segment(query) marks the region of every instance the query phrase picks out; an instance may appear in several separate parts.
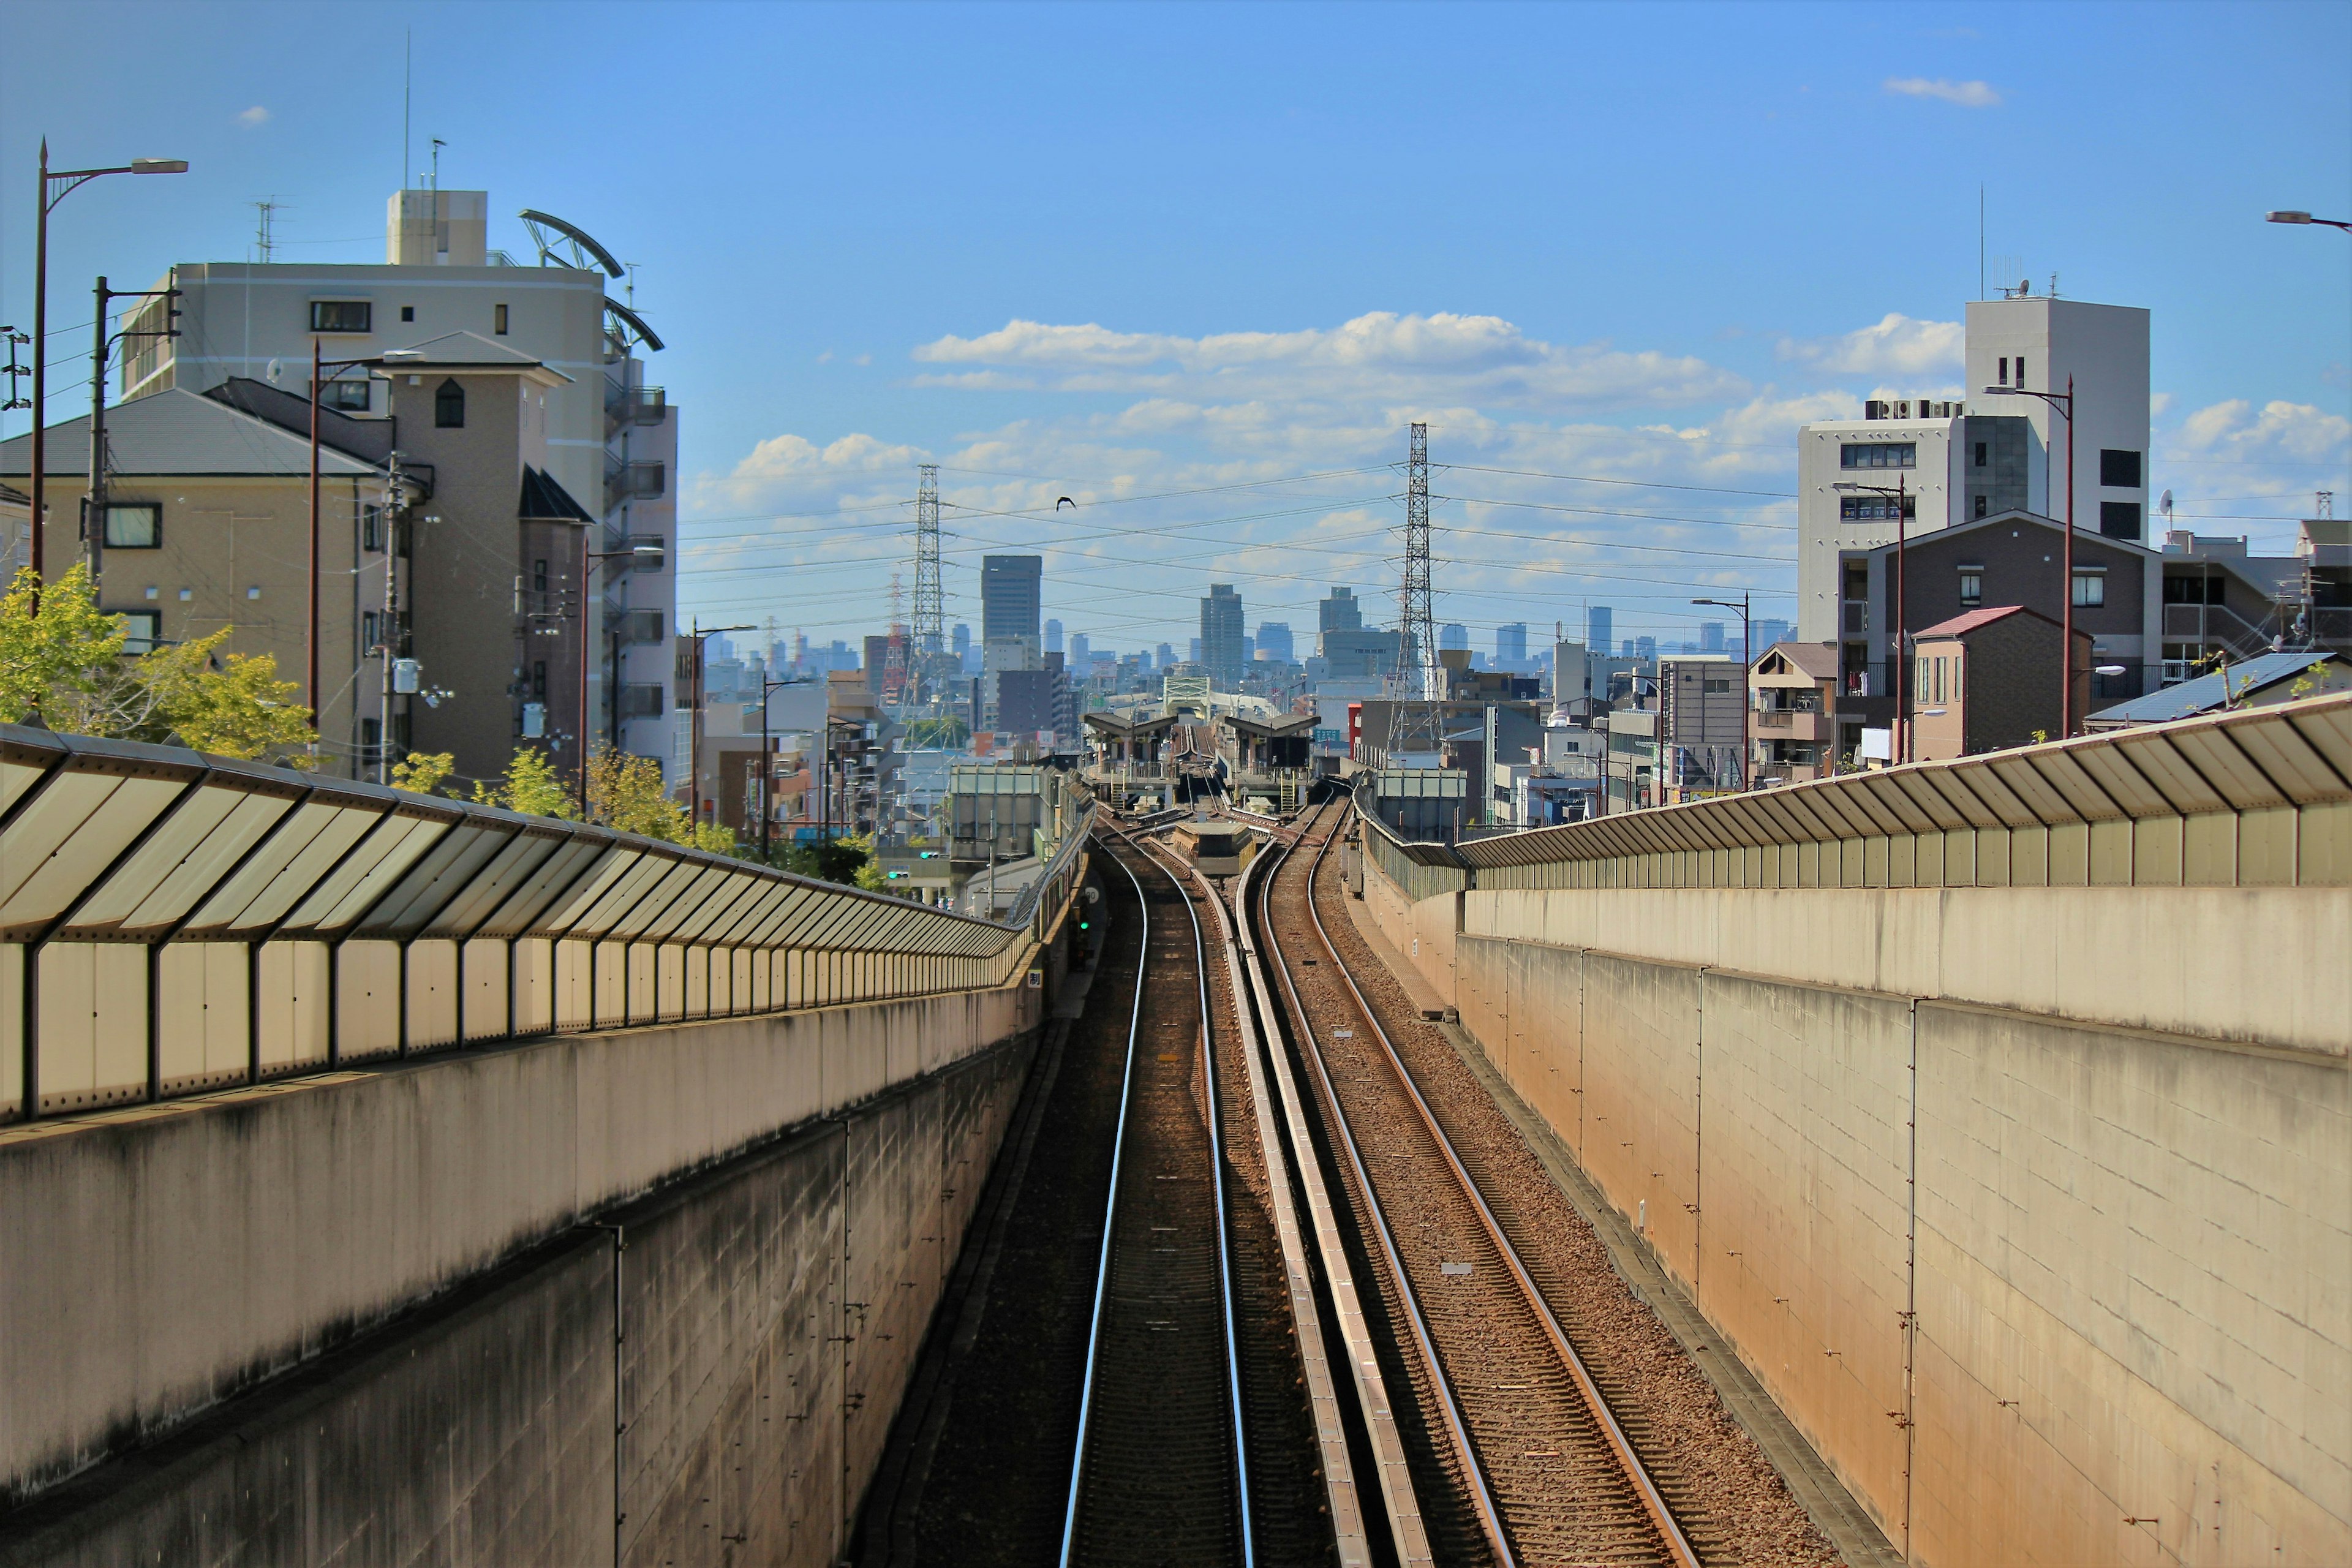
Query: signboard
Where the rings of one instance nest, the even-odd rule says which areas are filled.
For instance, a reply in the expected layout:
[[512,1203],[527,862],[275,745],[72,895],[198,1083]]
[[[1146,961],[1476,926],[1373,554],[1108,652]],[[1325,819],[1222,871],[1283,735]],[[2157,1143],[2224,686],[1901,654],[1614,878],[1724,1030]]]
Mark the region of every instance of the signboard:
[[1875,728],[1864,727],[1861,732],[1861,742],[1857,756],[1864,761],[1892,762],[1892,728]]

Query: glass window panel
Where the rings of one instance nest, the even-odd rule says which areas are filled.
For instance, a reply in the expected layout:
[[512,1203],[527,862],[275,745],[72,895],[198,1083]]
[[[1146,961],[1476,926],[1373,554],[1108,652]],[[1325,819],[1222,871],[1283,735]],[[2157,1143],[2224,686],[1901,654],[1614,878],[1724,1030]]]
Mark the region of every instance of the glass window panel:
[[671,939],[689,920],[698,922],[707,920],[713,906],[731,901],[734,890],[730,885],[739,874],[730,867],[703,865],[689,885],[674,896],[667,906],[641,927],[644,936],[657,940]]
[[723,885],[714,888],[686,917],[666,932],[668,940],[692,942],[714,940],[717,931],[737,920],[773,886],[765,879],[746,872],[730,876]]
[[436,924],[441,929],[488,932],[501,906],[538,883],[549,865],[571,846],[566,840],[525,830],[508,840],[494,859],[476,873],[471,882],[436,918]]
[[792,917],[792,912],[807,900],[809,890],[796,884],[781,884],[782,897],[768,899],[733,931],[725,933],[725,939],[735,944],[766,948],[777,945],[776,935]]
[[616,914],[611,935],[635,937],[648,933],[653,926],[681,899],[689,896],[692,886],[705,877],[711,868],[698,861],[671,862],[667,871],[646,885],[631,906]]
[[274,924],[351,848],[374,826],[383,814],[330,802],[312,801],[236,876],[201,910],[194,927],[221,931],[255,932]]
[[452,908],[478,880],[481,871],[513,844],[516,836],[506,826],[465,822],[454,827],[412,867],[400,884],[361,917],[366,927],[407,935],[428,930],[449,930],[445,921]]
[[638,861],[603,897],[596,900],[574,924],[574,931],[601,937],[610,933],[615,922],[629,913],[646,891],[670,874],[677,863],[664,857],[640,851]]

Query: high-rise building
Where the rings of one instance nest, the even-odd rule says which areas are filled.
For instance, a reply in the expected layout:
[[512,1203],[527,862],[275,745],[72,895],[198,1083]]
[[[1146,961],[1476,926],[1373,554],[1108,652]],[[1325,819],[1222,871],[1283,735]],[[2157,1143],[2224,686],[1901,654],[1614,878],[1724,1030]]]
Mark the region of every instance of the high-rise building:
[[1163,670],[1172,666],[1174,659],[1173,649],[1171,644],[1163,642],[1157,646],[1155,656],[1155,668]]
[[1454,650],[1466,651],[1470,646],[1466,626],[1459,623],[1444,623],[1439,629],[1438,639],[1440,651]]
[[1587,646],[1605,657],[1613,644],[1613,612],[1611,606],[1591,605],[1587,610]]
[[1199,658],[1213,678],[1231,685],[1240,681],[1247,658],[1244,651],[1244,606],[1242,599],[1229,584],[1212,584],[1209,595],[1201,601],[1202,651]]
[[1024,637],[1034,640],[1041,637],[1042,556],[1032,555],[989,555],[982,558],[982,641],[1005,637]]
[[1188,660],[1196,666],[1202,662],[1202,639],[1197,636],[1189,639]]
[[1658,656],[1658,642],[1654,637],[1643,637],[1633,639],[1633,656],[1646,661],[1655,660]]
[[1064,653],[1064,625],[1059,619],[1048,619],[1044,622],[1044,650],[1051,655]]
[[[394,420],[412,483],[429,471],[433,493],[395,532],[413,542],[400,603],[383,617],[388,559],[380,543],[324,581],[320,613],[337,626],[375,622],[380,636],[320,669],[324,751],[333,772],[372,772],[380,750],[453,752],[460,776],[503,772],[520,736],[542,739],[560,770],[576,767],[583,742],[670,761],[675,748],[677,409],[646,373],[661,342],[635,310],[610,300],[604,249],[533,226],[540,266],[489,247],[487,192],[404,189],[388,199],[384,261],[377,264],[182,262],[156,284],[179,295],[152,299],[128,318],[119,393],[125,404],[172,390],[227,399],[256,417],[284,426],[283,400],[299,400],[306,437],[313,343],[335,367],[320,388],[325,424],[347,437],[383,478],[325,491],[320,520],[331,539],[371,537],[363,513],[383,506]],[[416,658],[434,703],[384,696],[383,659]],[[215,558],[227,560],[227,519],[174,515],[166,497],[162,528],[180,540],[218,530]],[[582,545],[632,554],[595,563],[579,612]],[[577,693],[584,661],[589,699],[586,736],[578,733]],[[70,556],[75,519],[51,502],[50,528],[64,521]],[[525,601],[510,614],[519,578]]]
[[1088,634],[1079,633],[1070,636],[1067,662],[1078,678],[1083,678],[1093,657]]
[[1785,619],[1760,616],[1753,622],[1755,640],[1755,647],[1748,650],[1748,658],[1752,660],[1772,647],[1791,638],[1792,627]]
[[1261,623],[1255,638],[1255,656],[1259,658],[1287,663],[1293,662],[1294,645],[1291,630],[1286,622]]
[[1713,653],[1725,652],[1725,624],[1718,621],[1701,622],[1699,651]]
[[1527,662],[1528,628],[1524,623],[1507,623],[1497,627],[1496,637],[1496,659],[1498,667],[1515,669]]
[[1322,635],[1332,632],[1360,629],[1363,624],[1361,605],[1349,587],[1334,586],[1327,597],[1318,602],[1318,652]]

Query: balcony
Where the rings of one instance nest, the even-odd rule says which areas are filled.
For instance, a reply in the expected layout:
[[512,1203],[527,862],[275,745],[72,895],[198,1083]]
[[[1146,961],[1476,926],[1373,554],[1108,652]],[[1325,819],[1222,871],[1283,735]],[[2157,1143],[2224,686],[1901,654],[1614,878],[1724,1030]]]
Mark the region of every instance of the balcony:
[[660,461],[614,462],[608,459],[605,489],[607,509],[627,500],[660,499],[667,489],[667,465]]
[[624,385],[607,377],[605,405],[608,440],[625,427],[659,426],[666,416],[666,388]]
[[1843,603],[1843,628],[1844,636],[1856,637],[1866,635],[1869,629],[1869,606],[1867,601],[1849,600]]

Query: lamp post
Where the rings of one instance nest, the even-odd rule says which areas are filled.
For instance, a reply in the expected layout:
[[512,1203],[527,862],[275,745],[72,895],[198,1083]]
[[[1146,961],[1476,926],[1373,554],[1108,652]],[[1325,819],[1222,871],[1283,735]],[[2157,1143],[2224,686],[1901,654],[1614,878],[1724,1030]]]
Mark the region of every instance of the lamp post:
[[1898,484],[1892,488],[1844,482],[1832,487],[1842,491],[1869,492],[1894,498],[1897,530],[1895,602],[1893,617],[1895,642],[1893,694],[1895,706],[1894,760],[1899,763],[1912,761],[1909,747],[1908,700],[1910,687],[1907,656],[1907,479],[1898,472]]
[[1983,389],[1988,395],[2023,395],[2040,398],[2059,410],[2067,423],[2067,480],[2062,574],[2062,691],[2060,740],[2072,737],[2074,721],[2073,662],[2074,539],[2074,507],[2075,486],[2074,449],[2074,379],[2070,374],[2065,394],[2027,390],[2023,387],[1993,386]]
[[1735,603],[1727,599],[1696,598],[1691,601],[1694,605],[1707,605],[1739,610],[1742,621],[1743,667],[1740,699],[1741,724],[1740,759],[1741,790],[1746,792],[1753,768],[1750,754],[1749,696],[1747,679],[1747,666],[1755,657],[1752,642],[1750,606],[1751,595],[1744,591],[1741,600]]
[[579,608],[580,626],[580,665],[577,695],[576,742],[581,752],[579,762],[578,804],[582,821],[587,820],[589,768],[588,689],[589,653],[588,626],[590,575],[599,564],[608,560],[625,559],[658,566],[664,554],[660,545],[641,545],[616,552],[593,552],[589,547],[589,525],[582,525],[583,567]]
[[747,625],[701,628],[698,621],[688,634],[693,642],[692,706],[690,710],[690,791],[693,820],[698,826],[703,822],[705,801],[701,794],[701,751],[703,708],[704,645],[709,637],[759,628]]
[[37,246],[35,319],[32,345],[33,403],[29,472],[30,563],[37,584],[43,580],[45,517],[46,278],[48,215],[66,195],[92,179],[117,174],[182,174],[189,168],[186,160],[139,159],[121,166],[52,172],[49,166],[46,137],[40,144]]

